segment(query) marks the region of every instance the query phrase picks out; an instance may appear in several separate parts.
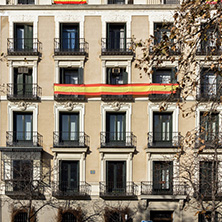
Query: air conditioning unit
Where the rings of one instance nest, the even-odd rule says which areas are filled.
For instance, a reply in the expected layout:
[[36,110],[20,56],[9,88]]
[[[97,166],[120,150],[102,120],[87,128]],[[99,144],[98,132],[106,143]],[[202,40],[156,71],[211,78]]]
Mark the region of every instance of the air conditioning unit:
[[119,74],[120,72],[120,68],[112,68],[112,73],[115,74]]
[[18,73],[28,73],[28,67],[19,67],[18,69]]

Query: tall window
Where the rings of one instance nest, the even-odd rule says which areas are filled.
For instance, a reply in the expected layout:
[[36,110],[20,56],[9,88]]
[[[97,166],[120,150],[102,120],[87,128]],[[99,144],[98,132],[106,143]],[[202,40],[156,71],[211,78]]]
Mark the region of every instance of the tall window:
[[75,24],[61,23],[60,26],[60,46],[62,51],[78,51],[79,49],[79,24]]
[[111,84],[115,85],[122,84],[127,84],[128,82],[128,73],[126,72],[126,68],[107,68],[107,84]]
[[170,27],[173,25],[170,23],[154,23],[154,44],[158,44],[162,41],[164,40],[169,39],[170,35]]
[[34,4],[35,2],[35,0],[18,0],[18,4]]
[[164,222],[162,221],[169,222],[173,222],[173,212],[171,211],[151,211],[150,214],[150,218],[152,222]]
[[219,126],[219,117],[218,113],[206,114],[208,113],[202,112],[200,116],[200,135],[202,139],[204,139],[205,142],[216,142],[218,138]]
[[107,192],[125,192],[126,190],[126,162],[124,161],[107,161],[106,166],[106,178]]
[[28,216],[26,212],[19,212],[14,216],[14,220],[12,221],[17,222],[27,222],[27,216]]
[[33,88],[32,81],[32,69],[25,67],[21,67],[19,68],[14,68],[14,95],[23,96],[32,96],[33,91],[32,86]]
[[33,114],[28,112],[26,113],[14,112],[14,121],[13,119],[14,125],[14,142],[21,143],[32,143],[33,139]]
[[109,23],[107,25],[107,49],[116,51],[114,50],[120,51],[125,49],[126,47],[126,26],[125,24],[121,24]]
[[153,142],[157,145],[171,145],[172,143],[172,113],[158,113],[154,112],[153,127]]
[[33,25],[27,24],[15,24],[14,27],[14,47],[16,51],[32,51],[33,49]]
[[66,192],[71,192],[71,193],[80,191],[79,190],[79,161],[61,161],[60,164],[60,190]]
[[126,133],[126,113],[116,113],[108,112],[106,115],[106,142],[109,143],[115,143],[119,144],[120,143],[124,143],[125,145]]
[[60,68],[60,83],[63,84],[83,84],[83,69],[81,68]]
[[29,190],[33,187],[31,186],[33,177],[33,162],[30,160],[13,160],[13,190],[16,191],[26,191],[31,192],[31,190]]
[[78,142],[79,138],[79,113],[62,113],[61,111],[60,116],[60,143],[63,143],[68,145],[71,142]]
[[160,194],[165,193],[167,194],[172,192],[172,186],[173,166],[173,162],[161,161],[154,161],[153,164],[153,191]]
[[163,84],[174,83],[178,82],[176,80],[175,73],[176,75],[176,68],[170,68],[158,69],[154,68],[153,71],[152,80],[153,78],[153,83],[158,83]]

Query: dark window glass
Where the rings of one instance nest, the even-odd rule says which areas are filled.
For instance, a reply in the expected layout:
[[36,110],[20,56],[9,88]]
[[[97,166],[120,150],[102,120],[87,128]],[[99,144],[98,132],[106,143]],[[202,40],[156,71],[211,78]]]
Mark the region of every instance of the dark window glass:
[[107,24],[107,48],[111,50],[124,50],[126,47],[126,25],[124,24]]
[[172,185],[173,167],[173,162],[161,161],[154,161],[153,164],[153,191],[158,193],[160,194],[164,193],[169,194],[172,192]]
[[[125,0],[108,0],[108,4],[125,4]],[[131,4],[132,4],[132,3],[131,2]]]
[[65,24],[61,23],[60,26],[60,32],[61,46],[62,50],[67,51],[74,51],[79,49],[79,24]]
[[107,173],[106,177],[107,191],[110,192],[125,192],[126,190],[126,162],[124,161],[107,161],[106,167]]
[[61,161],[60,164],[60,189],[61,191],[70,192],[78,192],[79,188],[79,161]]
[[34,4],[35,2],[35,0],[18,0],[18,4]]
[[170,36],[170,32],[172,31],[170,31],[172,24],[170,23],[154,23],[154,44],[158,44],[162,41],[168,39]]
[[[208,211],[204,214],[198,214],[198,222],[211,222],[211,213],[212,212]],[[215,222],[219,222],[218,217],[218,212],[215,212]]]
[[60,68],[60,83],[63,84],[82,84],[83,82],[83,72],[82,68],[76,68],[78,69],[72,68]]
[[122,84],[127,84],[128,80],[128,73],[126,72],[126,68],[107,68],[107,84],[111,84],[115,85]]
[[14,112],[14,142],[32,142],[33,138],[33,114],[31,113],[24,113]]
[[27,222],[27,213],[25,212],[20,212],[16,214],[14,218],[14,222]]
[[172,113],[154,113],[153,131],[154,136],[153,137],[155,143],[172,143]]
[[14,33],[14,37],[15,41],[14,44],[15,50],[20,51],[32,51],[33,49],[33,26],[28,24],[15,24]]
[[169,211],[151,211],[150,214],[150,218],[152,222],[162,222],[164,221],[169,222],[173,222],[173,212]]
[[176,75],[175,77],[176,72],[176,68],[160,69],[155,69],[154,67],[153,72],[153,76],[152,74],[153,79],[153,83],[167,84],[170,83],[176,83]]

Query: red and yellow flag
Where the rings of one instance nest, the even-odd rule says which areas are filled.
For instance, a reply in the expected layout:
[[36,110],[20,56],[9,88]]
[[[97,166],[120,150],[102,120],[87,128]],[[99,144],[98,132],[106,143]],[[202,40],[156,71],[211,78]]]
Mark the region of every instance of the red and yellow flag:
[[88,2],[85,0],[54,0],[54,3],[57,4],[85,4]]
[[134,95],[136,96],[152,94],[169,94],[174,93],[176,92],[176,88],[178,88],[178,84],[157,84],[153,83],[155,84],[133,84],[119,85],[97,84],[83,84],[79,85],[71,84],[54,84],[54,94],[69,95],[80,95],[91,96],[112,95]]

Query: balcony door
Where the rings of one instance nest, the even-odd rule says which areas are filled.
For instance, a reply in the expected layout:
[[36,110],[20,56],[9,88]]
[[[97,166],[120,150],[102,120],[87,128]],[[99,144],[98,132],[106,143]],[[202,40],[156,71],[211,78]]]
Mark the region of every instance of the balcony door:
[[60,83],[63,84],[83,84],[83,72],[82,68],[60,68]]
[[200,116],[200,137],[206,142],[217,142],[219,129],[219,115],[217,113],[211,114],[206,115],[203,111]]
[[128,82],[128,73],[126,72],[126,68],[107,68],[107,84],[117,85],[122,84],[127,84]]
[[24,144],[30,143],[30,145],[32,144],[33,140],[33,114],[31,113],[26,113],[14,112],[14,135],[14,142],[19,143],[26,143]]
[[14,95],[19,96],[24,96],[24,97],[28,96],[32,96],[33,92],[32,78],[32,69],[30,69],[26,67],[21,67],[19,68],[14,68]]
[[153,222],[173,222],[173,212],[171,211],[151,211],[150,214],[150,220]]
[[153,139],[157,146],[158,145],[172,145],[172,113],[154,113],[153,132]]
[[79,190],[79,161],[61,161],[60,164],[60,190],[66,192],[78,192]]
[[25,24],[15,24],[14,29],[14,46],[16,51],[32,51],[33,49],[33,25]]
[[111,143],[119,145],[121,144],[124,145],[126,140],[126,113],[112,113],[112,112],[106,114],[106,141],[107,143]]
[[167,84],[172,83],[176,83],[176,77],[175,79],[176,70],[175,68],[161,69],[155,69],[154,67],[153,71],[154,71],[152,76],[153,78],[153,83]]
[[107,192],[116,193],[121,193],[126,192],[126,162],[124,161],[107,161],[106,168],[106,178]]
[[156,23],[154,25],[154,43],[155,45],[160,43],[160,42],[164,40],[164,36],[167,36],[169,39],[170,35],[170,27],[172,24]]
[[79,49],[79,25],[77,24],[65,24],[61,23],[60,26],[60,37],[61,41],[60,43],[63,51],[75,51]]
[[171,194],[172,192],[172,185],[173,167],[173,162],[159,161],[154,161],[153,164],[153,192],[156,194]]
[[213,71],[210,72],[205,69],[204,68],[201,74],[201,95],[206,97],[211,96],[209,97],[215,96],[217,95],[218,79]]
[[31,190],[29,190],[33,187],[31,185],[33,181],[33,162],[30,160],[13,160],[13,191],[24,191],[31,192]]
[[124,24],[117,24],[111,23],[113,24],[107,24],[107,48],[110,50],[118,51],[125,50],[126,46],[126,25]]
[[79,113],[60,113],[60,143],[63,143],[69,145],[69,143],[73,144],[73,142],[77,142],[78,144],[79,138]]

